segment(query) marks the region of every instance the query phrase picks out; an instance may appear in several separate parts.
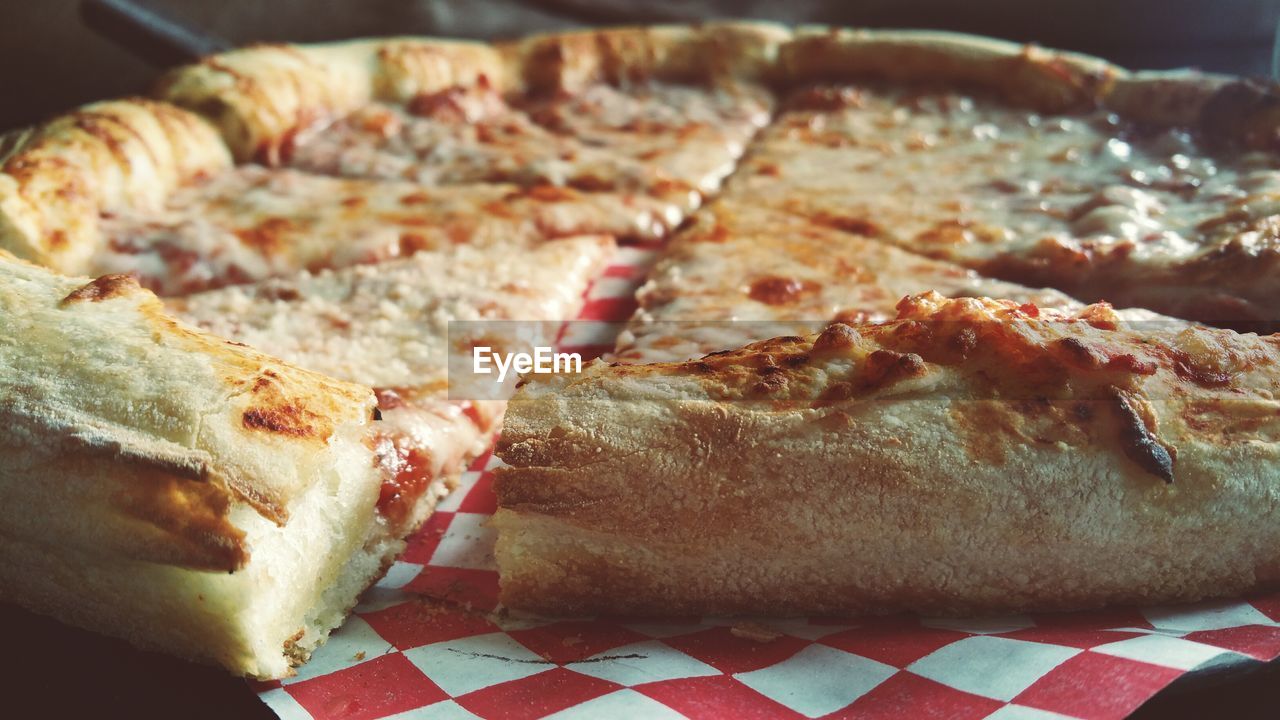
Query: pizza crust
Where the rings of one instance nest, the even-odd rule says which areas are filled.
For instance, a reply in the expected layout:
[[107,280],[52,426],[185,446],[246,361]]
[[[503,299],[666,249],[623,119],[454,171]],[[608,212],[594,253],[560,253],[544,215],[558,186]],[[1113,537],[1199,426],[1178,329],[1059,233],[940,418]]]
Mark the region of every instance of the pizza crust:
[[639,366],[595,364],[579,375],[536,377],[512,400],[497,454],[507,463],[496,479],[502,601],[509,607],[550,613],[795,614],[913,611],[952,614],[1086,608],[1115,603],[1167,603],[1233,595],[1273,586],[1280,580],[1280,533],[1272,519],[1280,501],[1280,424],[1274,393],[1280,385],[1280,345],[1277,340],[1195,327],[1161,334],[1126,330],[1112,311],[1099,305],[1071,314],[1042,313],[1007,302],[923,295],[904,301],[899,320],[884,325],[836,326],[809,338],[779,338],[690,362]]
[[312,45],[265,45],[236,50],[204,59],[201,63],[170,72],[157,86],[158,95],[209,117],[217,124],[238,160],[278,161],[282,150],[295,134],[327,123],[373,101],[404,102],[418,94],[477,82],[481,76],[503,88],[506,71],[503,59],[496,49],[482,43],[416,38],[387,38]]
[[817,82],[845,82],[862,79],[883,79],[893,82],[972,85],[992,89],[1016,103],[1026,104],[1046,112],[1064,112],[1093,107],[1127,71],[1105,61],[1085,55],[1045,49],[973,35],[933,31],[892,30],[860,30],[810,26],[797,29],[792,40],[780,48],[778,61],[782,82],[790,87]]
[[730,82],[771,82],[774,78],[778,50],[791,36],[790,30],[780,25],[762,22],[711,22],[694,26],[665,26],[631,27],[538,35],[500,46],[512,65],[519,68],[520,90],[535,94],[578,91],[595,82],[622,84],[650,79],[701,84],[716,84]]
[[[190,478],[208,479],[213,466],[230,499],[248,503],[276,524],[288,521],[290,507],[307,488],[307,474],[318,467],[316,458],[343,428],[367,423],[375,402],[369,389],[295,368],[262,354],[196,330],[167,316],[159,299],[126,276],[107,276],[94,280],[59,276],[8,256],[0,256],[0,269],[4,274],[3,353],[6,420],[26,428],[24,438],[47,444],[49,453],[70,444]],[[139,361],[156,371],[136,378],[130,373]]]
[[341,620],[363,590],[403,547],[374,511],[383,479],[367,442],[376,401],[370,389],[301,370],[247,348],[192,329],[163,314],[159,299],[122,275],[91,280],[60,276],[0,252],[0,421],[7,429],[0,441],[0,597],[66,621],[190,658],[221,663],[233,672],[260,677],[286,676]]
[[126,208],[158,208],[175,188],[200,176],[230,168],[232,159],[215,128],[197,116],[166,103],[141,98],[94,103],[24,133],[12,136],[0,158],[0,248],[64,273],[81,274],[98,243],[97,223],[101,213]]

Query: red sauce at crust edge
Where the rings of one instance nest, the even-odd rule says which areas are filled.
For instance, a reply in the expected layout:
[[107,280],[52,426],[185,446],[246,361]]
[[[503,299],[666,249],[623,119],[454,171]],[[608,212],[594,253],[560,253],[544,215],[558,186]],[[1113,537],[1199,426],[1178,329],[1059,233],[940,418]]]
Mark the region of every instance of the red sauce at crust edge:
[[391,438],[383,436],[379,439],[375,447],[378,466],[384,471],[384,477],[376,507],[378,512],[396,528],[402,528],[410,520],[413,510],[431,482],[431,457],[425,451],[415,448],[403,448]]

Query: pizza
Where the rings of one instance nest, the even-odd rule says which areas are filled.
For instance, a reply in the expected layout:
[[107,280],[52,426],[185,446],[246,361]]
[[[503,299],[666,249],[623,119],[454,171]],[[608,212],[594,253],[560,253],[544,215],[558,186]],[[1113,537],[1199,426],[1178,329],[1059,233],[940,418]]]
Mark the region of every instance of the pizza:
[[589,232],[628,237],[646,236],[661,225],[658,208],[615,204],[610,197],[586,200],[570,189],[524,188],[502,184],[430,188],[408,183],[353,180],[250,165],[240,167],[175,192],[160,212],[125,208],[99,220],[105,241],[89,259],[90,274],[125,273],[136,275],[144,285],[164,295],[179,295],[287,275],[301,270],[318,271],[402,259],[423,251],[467,247],[534,251],[539,244]]
[[[0,512],[1,596],[63,620],[259,678],[286,677],[328,634],[501,427],[497,553],[504,604],[514,609],[564,613],[982,612],[1179,601],[1247,592],[1277,582],[1271,508],[1278,492],[1277,337],[1236,332],[1273,329],[1280,219],[1275,94],[1258,84],[1192,73],[1133,73],[1084,56],[947,33],[713,24],[558,33],[493,44],[408,37],[237,49],[168,73],[150,99],[105,100],[0,139],[0,253],[0,370],[0,411],[15,429],[0,444],[0,495],[24,513]],[[619,243],[660,248],[633,315],[607,359],[571,372],[494,385],[483,399],[459,390],[468,349],[522,350],[556,335]]]

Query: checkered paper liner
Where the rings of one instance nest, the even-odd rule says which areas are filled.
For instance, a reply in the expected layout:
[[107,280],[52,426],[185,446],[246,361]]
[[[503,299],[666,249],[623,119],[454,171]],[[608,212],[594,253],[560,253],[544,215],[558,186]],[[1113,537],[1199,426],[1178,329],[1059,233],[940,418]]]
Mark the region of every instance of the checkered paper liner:
[[[256,685],[260,697],[284,720],[510,718],[731,718],[774,717],[1122,718],[1185,672],[1228,664],[1269,661],[1280,655],[1280,594],[1252,599],[1183,606],[970,619],[931,619],[912,616],[744,621],[739,618],[536,618],[506,613],[498,604],[498,579],[493,556],[494,533],[485,524],[496,508],[491,472],[501,462],[485,455],[463,475],[460,489],[444,500],[382,581],[368,591],[353,614],[293,679]],[[593,285],[582,313],[559,343],[590,358],[610,348],[618,324],[634,310],[633,292],[657,254],[653,247],[627,247]]]

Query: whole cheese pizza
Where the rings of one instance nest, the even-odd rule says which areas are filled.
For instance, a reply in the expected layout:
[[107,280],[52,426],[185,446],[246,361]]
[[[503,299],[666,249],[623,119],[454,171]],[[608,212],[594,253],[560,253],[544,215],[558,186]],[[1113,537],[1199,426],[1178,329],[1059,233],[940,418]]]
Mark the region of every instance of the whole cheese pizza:
[[[167,73],[152,97],[98,102],[0,139],[0,414],[10,428],[0,445],[0,598],[103,633],[259,678],[285,678],[317,648],[386,569],[470,461],[497,442],[497,557],[506,607],[543,613],[754,614],[1025,611],[1187,601],[1245,593],[1280,583],[1280,335],[1280,167],[1280,102],[1272,88],[1223,76],[1128,71],[1086,56],[948,33],[712,24],[568,32],[493,44],[408,37],[237,49]],[[604,360],[468,396],[464,358],[481,345],[513,353],[552,343],[620,244],[657,248],[658,259],[636,294],[637,309]]]

